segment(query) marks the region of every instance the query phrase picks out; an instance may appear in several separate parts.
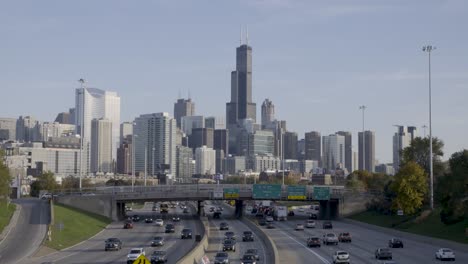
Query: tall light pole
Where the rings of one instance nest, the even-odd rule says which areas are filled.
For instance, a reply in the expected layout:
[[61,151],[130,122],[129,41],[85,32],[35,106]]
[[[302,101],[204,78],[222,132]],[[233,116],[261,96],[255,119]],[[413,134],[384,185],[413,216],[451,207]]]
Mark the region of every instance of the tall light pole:
[[146,188],[147,178],[147,146],[145,146],[145,158],[144,163],[145,161],[144,168],[145,172],[144,181],[144,185]]
[[135,145],[136,143],[134,138],[138,136],[134,134],[135,130],[136,123],[134,121],[133,125],[132,142],[132,192],[134,191],[135,179],[135,155],[136,157],[135,149]]
[[435,46],[427,45],[428,46],[423,46],[422,51],[428,53],[428,71],[429,105],[429,145],[430,143],[429,149],[430,155],[429,159],[430,171],[430,206],[432,211],[434,208],[434,190],[433,181],[434,183],[433,176],[433,157],[432,136],[432,122],[431,124],[432,118],[432,97],[431,92],[432,94],[431,87],[431,52],[437,48]]
[[154,156],[155,148],[153,145],[152,150],[152,172],[153,184],[154,186]]
[[281,148],[282,164],[282,184],[284,187],[285,183],[285,169],[284,152],[284,134],[281,128]]
[[360,108],[358,109],[362,110],[362,165],[364,171],[366,170],[365,165],[365,109],[368,108],[364,105],[362,105],[358,107]]
[[86,81],[82,78],[77,81],[81,84],[81,108],[82,106],[80,125],[80,160],[79,179],[79,188],[81,191],[82,187],[82,172],[83,168],[82,164],[83,158],[82,156],[83,154],[84,128],[83,129],[84,123],[85,103],[85,83]]

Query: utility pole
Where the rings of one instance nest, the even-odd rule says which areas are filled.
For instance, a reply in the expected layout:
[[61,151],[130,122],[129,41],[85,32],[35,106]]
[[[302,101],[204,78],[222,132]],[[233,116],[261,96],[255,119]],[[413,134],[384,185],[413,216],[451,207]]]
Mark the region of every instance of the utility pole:
[[84,143],[83,145],[84,137],[84,127],[83,129],[84,124],[85,104],[85,83],[86,81],[82,78],[77,81],[81,84],[81,100],[82,98],[81,107],[82,105],[80,128],[80,159],[79,180],[79,188],[81,192],[82,186],[82,173],[83,167],[82,163],[83,159],[82,154],[83,156],[83,149]]
[[368,108],[364,105],[362,105],[358,107],[360,108],[358,109],[362,110],[362,164],[363,170],[366,170],[365,163],[365,109]]
[[146,188],[147,178],[147,146],[145,146],[145,167],[144,165],[145,172],[144,181],[144,185]]

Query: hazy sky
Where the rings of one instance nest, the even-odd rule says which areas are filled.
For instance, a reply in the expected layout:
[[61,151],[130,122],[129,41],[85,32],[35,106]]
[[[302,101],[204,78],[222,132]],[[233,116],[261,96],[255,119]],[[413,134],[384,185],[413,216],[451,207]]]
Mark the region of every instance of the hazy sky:
[[468,147],[468,1],[464,0],[408,0],[329,1],[258,0],[128,1],[62,1],[0,1],[0,117],[31,115],[43,121],[53,121],[57,113],[74,106],[74,92],[79,78],[85,78],[90,86],[118,92],[122,99],[121,111],[122,121],[131,120],[139,114],[158,112],[173,112],[173,105],[180,91],[185,97],[189,90],[196,105],[196,114],[225,116],[225,104],[230,98],[230,73],[235,67],[235,49],[239,44],[240,25],[248,26],[253,55],[253,94],[259,118],[261,102],[267,97],[274,102],[278,119],[287,119],[288,130],[299,132],[300,139],[305,131],[318,130],[324,135],[345,129],[353,132],[353,145],[357,146],[357,134],[362,122],[359,105],[366,104],[366,128],[376,131],[376,158],[381,162],[391,162],[394,124],[422,126],[428,122],[427,55],[420,50],[423,45],[432,44],[438,47],[433,54],[433,134],[444,140],[446,155]]

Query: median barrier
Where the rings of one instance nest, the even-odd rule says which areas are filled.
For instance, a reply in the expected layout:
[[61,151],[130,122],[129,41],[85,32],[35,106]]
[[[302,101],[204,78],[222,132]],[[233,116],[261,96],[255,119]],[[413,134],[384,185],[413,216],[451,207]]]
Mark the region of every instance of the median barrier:
[[209,226],[208,220],[206,217],[202,217],[201,220],[202,225],[201,226],[201,232],[203,235],[200,242],[198,242],[199,244],[197,245],[182,258],[178,261],[177,260],[177,264],[199,264],[204,256],[208,248]]
[[249,218],[248,217],[244,217],[240,220],[251,229],[263,243],[265,246],[266,252],[270,261],[265,263],[271,263],[275,264],[280,263],[279,260],[279,254],[275,244],[271,238],[265,234],[261,228],[254,222]]

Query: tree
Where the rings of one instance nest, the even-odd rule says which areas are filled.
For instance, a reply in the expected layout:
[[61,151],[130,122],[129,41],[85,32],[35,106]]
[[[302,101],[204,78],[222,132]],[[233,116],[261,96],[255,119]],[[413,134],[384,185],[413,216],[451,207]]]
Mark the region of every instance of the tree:
[[422,207],[425,195],[428,191],[427,180],[426,182],[427,177],[423,169],[416,162],[410,161],[400,168],[400,169],[391,185],[391,189],[396,195],[392,202],[392,210],[403,210],[405,214],[413,214]]
[[50,172],[45,172],[39,176],[38,176],[36,180],[31,186],[31,195],[34,196],[38,196],[40,191],[42,190],[46,191],[51,192],[55,191],[59,186],[56,181],[53,173],[49,171]]
[[[429,138],[416,137],[414,140],[412,140],[410,145],[402,150],[402,166],[411,161],[415,162],[424,169],[428,176],[430,172],[429,155],[429,147],[430,143]],[[444,165],[441,159],[443,155],[443,151],[444,143],[439,139],[434,137],[432,141],[433,143],[433,162],[434,176],[438,177],[443,175],[445,170]]]
[[5,198],[9,196],[11,192],[11,182],[12,178],[9,171],[8,167],[4,164],[3,159],[3,153],[0,149],[0,199]]
[[[79,189],[79,177],[69,176],[70,177],[63,178],[61,188],[64,189]],[[93,186],[90,179],[86,178],[82,178],[82,188],[88,188]]]

